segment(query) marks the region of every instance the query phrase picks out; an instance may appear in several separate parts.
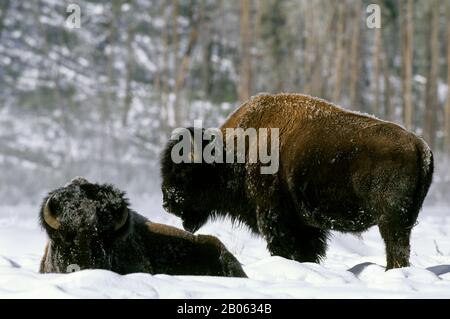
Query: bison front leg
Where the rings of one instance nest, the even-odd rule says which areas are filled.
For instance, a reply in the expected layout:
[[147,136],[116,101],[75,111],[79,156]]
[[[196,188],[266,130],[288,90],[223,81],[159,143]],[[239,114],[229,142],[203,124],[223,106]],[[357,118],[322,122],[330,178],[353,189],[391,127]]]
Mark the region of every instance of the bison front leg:
[[[282,188],[277,176],[267,175],[259,175],[259,170],[254,169],[259,167],[249,165],[248,169],[250,173],[247,182],[247,187],[249,196],[256,207],[256,217],[257,229],[267,242],[267,248],[272,255],[276,255],[301,262],[320,262],[321,258],[325,256],[327,244],[327,231],[317,228],[305,225],[299,218],[300,214],[291,203],[289,195],[283,194]],[[253,176],[259,176],[258,179],[250,178]]]
[[410,248],[410,239],[411,227],[403,227],[393,224],[383,224],[379,226],[380,233],[385,243],[386,249],[386,255],[387,261],[386,270],[397,268],[405,267],[409,266]]
[[259,214],[258,222],[259,232],[263,235],[267,242],[267,248],[272,255],[276,255],[301,262],[314,262],[318,263],[325,256],[327,244],[327,232],[323,230],[305,225],[298,220],[295,216],[284,216],[273,211],[270,211],[265,214]]

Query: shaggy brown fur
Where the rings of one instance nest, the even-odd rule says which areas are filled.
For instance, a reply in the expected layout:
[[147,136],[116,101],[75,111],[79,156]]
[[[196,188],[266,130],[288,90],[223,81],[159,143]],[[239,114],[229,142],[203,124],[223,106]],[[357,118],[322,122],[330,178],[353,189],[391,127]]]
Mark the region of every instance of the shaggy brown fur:
[[[142,216],[129,209],[124,193],[109,185],[92,184],[83,179],[77,179],[70,184],[50,193],[43,203],[40,215],[43,228],[47,231],[49,238],[41,264],[40,273],[57,272],[67,272],[71,265],[76,265],[83,269],[97,268],[111,270],[121,274],[137,272],[145,272],[153,274],[227,276],[240,277],[247,277],[237,260],[218,239],[212,236],[197,235],[169,226],[150,222]],[[57,230],[52,227],[44,219],[44,210],[49,197],[52,216],[61,224]],[[115,221],[120,220],[124,213],[127,221],[119,229],[115,229]]]
[[[208,217],[227,216],[245,223],[255,232],[262,235],[267,241],[270,253],[301,261],[318,261],[325,255],[328,231],[333,230],[344,232],[359,233],[374,225],[378,226],[386,245],[387,259],[387,269],[409,265],[409,238],[432,179],[433,169],[433,158],[430,149],[422,139],[398,125],[369,116],[345,110],[321,99],[299,94],[278,94],[274,95],[262,95],[252,98],[231,115],[221,128],[225,136],[227,128],[279,128],[280,134],[279,172],[272,175],[260,175],[260,164],[173,164],[169,156],[173,141],[168,144],[162,160],[163,190],[166,208],[183,219],[185,228],[195,230],[206,222]],[[181,201],[173,202],[174,195]]]

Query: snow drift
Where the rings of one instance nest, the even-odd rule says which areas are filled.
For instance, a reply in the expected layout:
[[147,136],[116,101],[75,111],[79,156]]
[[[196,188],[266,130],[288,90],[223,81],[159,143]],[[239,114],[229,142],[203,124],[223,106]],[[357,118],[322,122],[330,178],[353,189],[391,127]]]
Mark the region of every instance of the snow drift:
[[[265,242],[240,226],[234,226],[226,219],[209,223],[198,232],[218,236],[237,257],[244,266],[249,279],[209,277],[153,275],[139,273],[122,276],[105,270],[86,270],[70,274],[39,274],[38,269],[46,239],[44,232],[39,227],[37,221],[37,205],[0,206],[0,298],[450,298],[450,207],[426,207],[419,216],[419,223],[412,232],[411,267],[384,271],[384,245],[377,228],[373,228],[359,237],[334,233],[327,256],[322,264],[300,263],[275,256],[271,257],[265,247]],[[133,200],[135,209],[154,221],[161,222],[181,227],[180,220],[163,212],[159,196]]]

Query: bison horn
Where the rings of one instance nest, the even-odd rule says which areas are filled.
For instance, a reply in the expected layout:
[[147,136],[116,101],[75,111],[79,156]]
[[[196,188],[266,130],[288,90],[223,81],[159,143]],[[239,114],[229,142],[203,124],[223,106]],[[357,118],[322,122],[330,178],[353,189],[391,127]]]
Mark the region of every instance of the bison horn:
[[59,221],[54,216],[51,211],[50,206],[50,202],[51,198],[49,198],[46,203],[44,208],[43,217],[45,222],[52,228],[56,230],[58,230],[59,229],[61,225]]
[[124,226],[128,218],[128,210],[126,207],[123,211],[121,217],[120,215],[120,219],[115,225],[115,226],[114,230],[116,231],[118,230]]

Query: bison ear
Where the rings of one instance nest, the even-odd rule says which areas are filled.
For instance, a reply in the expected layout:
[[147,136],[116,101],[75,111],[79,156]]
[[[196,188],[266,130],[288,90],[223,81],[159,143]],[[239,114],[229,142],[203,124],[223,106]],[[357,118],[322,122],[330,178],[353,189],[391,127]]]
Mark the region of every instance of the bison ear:
[[114,230],[116,231],[122,228],[126,223],[128,219],[129,213],[128,207],[125,207],[125,208],[121,210],[120,215],[118,218],[118,219],[115,224]]

